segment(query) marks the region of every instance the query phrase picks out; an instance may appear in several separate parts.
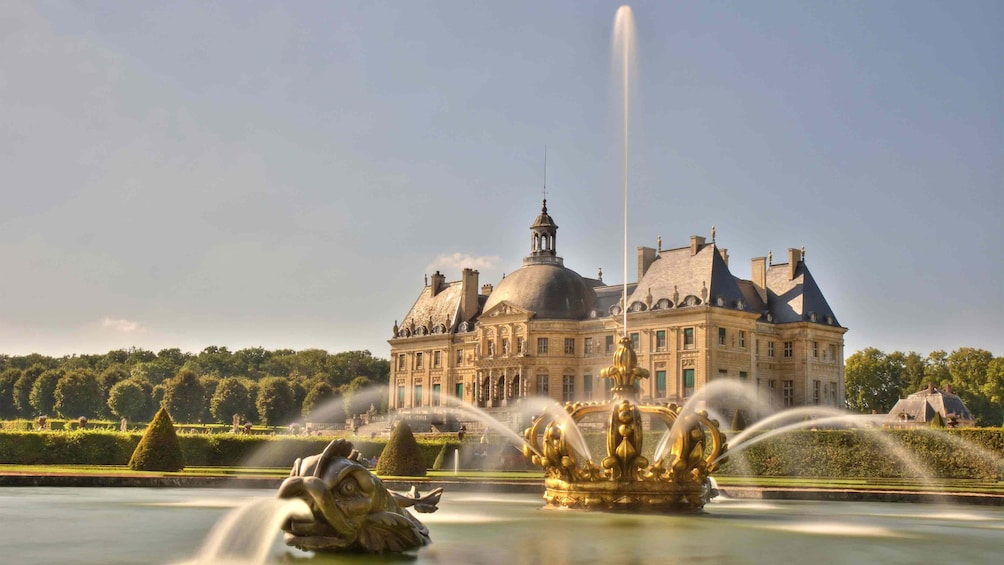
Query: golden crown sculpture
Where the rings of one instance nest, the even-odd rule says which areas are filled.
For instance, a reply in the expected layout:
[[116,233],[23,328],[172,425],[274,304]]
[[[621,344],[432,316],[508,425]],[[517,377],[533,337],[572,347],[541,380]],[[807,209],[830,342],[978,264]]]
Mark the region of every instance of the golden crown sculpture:
[[[564,404],[564,414],[546,413],[536,417],[524,432],[527,443],[523,449],[524,455],[545,469],[545,500],[548,506],[586,510],[671,512],[680,513],[700,511],[713,494],[708,477],[725,459],[721,457],[727,450],[724,434],[718,430],[718,422],[709,418],[706,411],[683,414],[682,407],[672,404],[637,404],[637,381],[648,376],[648,372],[637,367],[637,358],[629,338],[623,337],[613,357],[613,365],[602,371],[601,376],[612,379],[611,400],[600,402],[578,402]],[[606,454],[598,464],[591,460],[579,461],[574,442],[582,440],[577,425],[586,415],[609,413],[609,424],[606,430]],[[668,437],[672,444],[658,460],[651,464],[643,454],[643,415],[662,421],[673,433]]]

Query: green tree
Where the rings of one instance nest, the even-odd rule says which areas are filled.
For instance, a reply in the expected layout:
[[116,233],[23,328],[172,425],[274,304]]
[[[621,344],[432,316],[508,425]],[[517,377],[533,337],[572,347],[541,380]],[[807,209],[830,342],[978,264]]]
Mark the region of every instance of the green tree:
[[58,381],[54,395],[55,401],[54,407],[58,414],[65,418],[77,418],[81,416],[88,418],[94,418],[100,411],[104,400],[102,396],[97,377],[91,370],[72,370],[66,374]]
[[198,423],[202,421],[202,417],[206,410],[204,404],[205,398],[203,385],[195,372],[189,369],[181,369],[177,375],[164,383],[164,396],[162,405],[172,414],[177,421],[185,423]]
[[[951,375],[948,368],[947,353],[942,350],[930,352],[925,360],[924,379],[922,386],[931,383],[940,388],[951,382]],[[921,386],[918,390],[925,387]]]
[[902,360],[903,373],[902,378],[904,385],[904,390],[907,394],[918,391],[926,386],[925,373],[926,366],[925,359],[915,352],[910,352],[903,355]]
[[[102,415],[107,416],[111,416],[112,414],[106,400],[109,398],[111,388],[116,384],[130,378],[131,374],[127,366],[123,364],[112,364],[103,370],[98,376],[98,380],[105,403],[102,408]],[[120,350],[121,356],[124,356],[125,352]]]
[[315,383],[306,396],[302,405],[302,416],[314,422],[344,422],[344,410],[341,405],[335,406],[335,401],[342,396],[329,384],[323,380]]
[[846,402],[850,409],[866,413],[874,410],[880,413],[887,412],[900,398],[904,388],[901,354],[890,356],[875,348],[867,348],[848,357],[845,363],[845,380]]
[[992,404],[986,392],[990,392],[994,386],[988,381],[990,366],[994,356],[988,351],[974,348],[964,347],[952,352],[947,358],[947,363],[950,374],[953,393],[958,394],[966,404],[976,419],[979,425],[1000,425],[1001,407]]
[[221,380],[210,402],[210,410],[214,421],[221,423],[230,423],[234,414],[240,414],[242,419],[246,419],[246,415],[252,406],[247,388],[241,378],[231,377]]
[[346,418],[351,418],[355,416],[366,412],[371,405],[379,405],[381,400],[380,395],[382,391],[374,386],[376,384],[368,378],[364,376],[358,376],[351,381],[342,391],[344,399],[345,413]]
[[22,370],[12,367],[4,370],[0,375],[0,419],[12,419],[18,416],[17,408],[14,402],[14,390],[16,382],[22,377]]
[[40,363],[35,363],[23,371],[21,376],[15,384],[13,392],[13,398],[16,410],[19,417],[30,418],[34,415],[30,402],[30,394],[35,381],[40,375],[46,371],[49,367]]
[[259,384],[259,389],[256,406],[261,422],[266,425],[283,425],[296,417],[293,392],[286,379],[279,377],[269,377],[262,380]]
[[60,369],[54,369],[46,371],[40,375],[33,385],[30,397],[30,402],[36,415],[47,415],[55,413],[55,406],[56,400],[55,395],[56,389],[60,380],[64,375],[64,371]]
[[202,384],[204,396],[203,401],[204,413],[199,420],[203,421],[213,421],[211,413],[211,401],[221,381],[219,377],[211,375],[205,375],[200,378],[200,383]]
[[135,380],[128,379],[114,384],[109,393],[107,404],[112,414],[118,418],[125,418],[129,421],[137,421],[143,417],[148,408],[149,398],[143,386]]

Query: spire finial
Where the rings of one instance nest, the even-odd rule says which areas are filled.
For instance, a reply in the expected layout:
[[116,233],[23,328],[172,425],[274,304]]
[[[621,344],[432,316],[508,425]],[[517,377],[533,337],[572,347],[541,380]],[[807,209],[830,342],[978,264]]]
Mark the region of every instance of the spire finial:
[[543,183],[543,200],[544,204],[543,211],[546,212],[546,200],[547,194],[546,183],[547,161],[547,147],[545,143],[544,160]]
[[716,237],[716,229],[714,225],[711,228],[711,237],[712,243],[715,243]]
[[772,265],[772,251],[769,251],[768,254],[768,266]]
[[801,248],[801,259],[804,263],[805,257],[805,248],[804,244]]
[[600,282],[602,282],[603,272],[601,267],[598,268],[598,273],[597,277]]
[[657,239],[657,251],[661,252],[662,240],[662,238],[660,234]]

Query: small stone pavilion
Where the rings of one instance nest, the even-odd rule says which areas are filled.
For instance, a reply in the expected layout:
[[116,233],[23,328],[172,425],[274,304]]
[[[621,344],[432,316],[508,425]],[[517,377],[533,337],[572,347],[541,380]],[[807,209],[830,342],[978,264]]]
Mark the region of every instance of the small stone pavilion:
[[890,411],[883,424],[889,427],[899,427],[904,428],[930,425],[936,414],[940,414],[947,427],[970,427],[975,424],[975,420],[959,396],[952,394],[950,384],[945,391],[938,390],[931,382],[926,389],[912,394],[904,399],[900,399]]

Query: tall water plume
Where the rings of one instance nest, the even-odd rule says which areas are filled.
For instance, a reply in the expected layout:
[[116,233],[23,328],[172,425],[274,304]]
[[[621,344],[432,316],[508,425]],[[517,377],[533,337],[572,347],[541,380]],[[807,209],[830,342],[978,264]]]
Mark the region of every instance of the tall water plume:
[[628,274],[628,188],[630,113],[631,82],[633,77],[634,57],[636,49],[635,40],[635,27],[631,7],[623,4],[618,9],[615,16],[613,46],[613,66],[615,75],[620,79],[622,96],[622,117],[623,139],[622,157],[623,163],[622,177],[623,183],[623,222],[624,230],[623,271],[624,275],[622,304],[623,326],[623,335],[627,337],[627,316],[628,306],[627,302]]

